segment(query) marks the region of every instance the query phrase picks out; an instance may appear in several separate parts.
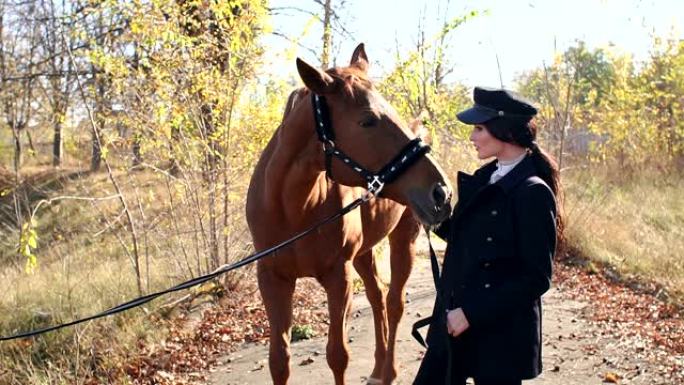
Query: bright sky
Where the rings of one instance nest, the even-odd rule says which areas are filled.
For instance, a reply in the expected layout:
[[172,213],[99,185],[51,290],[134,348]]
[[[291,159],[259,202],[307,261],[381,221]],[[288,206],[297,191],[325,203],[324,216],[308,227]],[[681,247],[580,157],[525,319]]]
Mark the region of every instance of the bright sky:
[[[400,52],[405,56],[415,44],[419,22],[426,26],[427,36],[435,36],[445,16],[449,19],[462,15],[472,10],[483,11],[488,10],[488,14],[481,15],[461,26],[450,35],[450,50],[447,57],[455,69],[451,79],[472,86],[477,85],[500,86],[496,57],[498,53],[504,86],[512,88],[514,79],[521,72],[553,61],[554,52],[562,52],[577,40],[584,40],[590,48],[612,46],[617,52],[630,53],[638,60],[646,59],[653,44],[653,36],[684,38],[684,1],[680,0],[452,0],[449,9],[445,10],[446,0],[348,0],[349,5],[341,13],[348,22],[346,27],[356,39],[341,40],[337,60],[338,64],[346,64],[356,44],[363,41],[372,64],[371,73],[374,77],[380,77],[393,66],[398,43]],[[294,39],[301,37],[302,44],[320,51],[321,27],[315,23],[306,28],[311,16],[296,12],[288,12],[288,16],[275,16],[272,28]],[[317,66],[319,59],[306,49],[296,49],[284,39],[274,36],[267,39],[270,56],[288,50]],[[321,8],[312,0],[271,0],[271,7],[291,6],[314,11]],[[293,58],[280,56],[275,65],[282,66],[284,76],[297,76]]]

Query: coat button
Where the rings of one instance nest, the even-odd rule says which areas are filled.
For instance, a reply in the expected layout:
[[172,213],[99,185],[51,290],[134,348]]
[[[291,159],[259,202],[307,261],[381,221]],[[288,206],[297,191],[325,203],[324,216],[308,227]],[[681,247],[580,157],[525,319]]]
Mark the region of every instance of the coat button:
[[496,210],[492,210],[491,213],[492,216],[494,216],[498,215],[498,211]]
[[486,288],[490,288],[491,285],[488,283],[487,283],[483,286]]
[[486,240],[488,242],[492,242],[493,240],[493,238],[491,237],[487,237]]

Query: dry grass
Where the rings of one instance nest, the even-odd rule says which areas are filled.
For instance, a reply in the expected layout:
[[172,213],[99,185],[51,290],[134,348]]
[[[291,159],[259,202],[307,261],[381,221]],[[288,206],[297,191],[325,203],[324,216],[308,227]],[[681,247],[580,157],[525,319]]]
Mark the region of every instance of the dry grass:
[[[4,293],[0,298],[0,334],[6,335],[68,321],[96,313],[138,296],[133,264],[129,256],[131,244],[121,207],[117,198],[91,202],[65,199],[42,206],[37,216],[38,247],[36,253],[39,265],[33,273],[27,274],[23,269],[24,261],[14,252],[18,233],[1,232],[0,237],[0,262],[0,291]],[[30,384],[83,383],[90,376],[101,378],[104,383],[120,382],[122,360],[134,354],[140,341],[157,340],[164,334],[163,315],[155,310],[160,304],[174,300],[172,295],[123,314],[55,332],[34,339],[0,343],[0,384]],[[202,236],[198,233],[196,221],[205,211],[188,201],[184,183],[173,181],[167,186],[162,177],[150,170],[138,172],[118,172],[116,176],[122,186],[137,224],[143,289],[147,293],[169,287],[207,269]],[[42,190],[40,195],[51,197],[64,196],[106,197],[115,194],[106,174],[97,173],[63,181]],[[231,255],[241,256],[246,246],[239,225],[224,230],[235,232],[231,239]],[[236,198],[232,215],[242,214],[242,203]],[[170,194],[174,195],[174,217],[170,213]]]
[[684,251],[684,178],[680,175],[659,175],[644,173],[619,180],[620,172],[595,171],[578,171],[568,174],[564,179],[568,228],[567,236],[570,245],[586,257],[614,267],[624,278],[631,279],[636,278],[656,283],[672,295],[677,302],[684,302],[684,260],[680,257]]

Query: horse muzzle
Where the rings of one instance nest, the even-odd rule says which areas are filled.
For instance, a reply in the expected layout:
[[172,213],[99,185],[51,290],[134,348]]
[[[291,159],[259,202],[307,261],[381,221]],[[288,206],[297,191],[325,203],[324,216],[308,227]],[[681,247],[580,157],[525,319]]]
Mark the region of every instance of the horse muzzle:
[[441,182],[436,182],[430,189],[428,193],[415,190],[408,192],[409,207],[410,206],[421,223],[432,226],[440,223],[448,218],[452,210],[451,200],[452,192],[450,188]]

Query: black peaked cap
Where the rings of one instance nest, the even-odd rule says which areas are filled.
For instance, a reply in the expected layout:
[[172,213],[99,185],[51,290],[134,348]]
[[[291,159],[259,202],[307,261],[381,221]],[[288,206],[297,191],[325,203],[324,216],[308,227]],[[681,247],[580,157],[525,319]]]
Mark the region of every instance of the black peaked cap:
[[473,91],[474,106],[457,114],[457,118],[462,122],[468,124],[481,124],[495,118],[510,118],[518,120],[529,120],[537,114],[537,109],[527,100],[513,91],[481,87],[475,87]]

